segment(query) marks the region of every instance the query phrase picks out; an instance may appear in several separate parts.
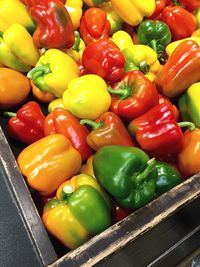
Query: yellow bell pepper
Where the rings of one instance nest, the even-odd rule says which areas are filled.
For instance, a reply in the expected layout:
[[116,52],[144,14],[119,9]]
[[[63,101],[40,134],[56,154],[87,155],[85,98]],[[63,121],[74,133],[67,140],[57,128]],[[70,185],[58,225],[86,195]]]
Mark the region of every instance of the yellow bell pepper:
[[138,70],[142,71],[149,80],[153,82],[155,80],[156,76],[160,69],[160,63],[159,63],[157,54],[153,49],[148,46],[144,45],[138,45],[133,45],[125,48],[122,52],[126,59],[125,71]]
[[19,155],[17,159],[18,164],[21,171],[24,176],[25,176],[30,187],[38,191],[43,195],[49,195],[53,193],[62,183],[76,174],[79,170],[82,162],[81,157],[78,151],[72,147],[71,143],[64,135],[58,134],[54,134],[43,138],[25,148]]
[[94,155],[92,155],[87,159],[86,164],[82,164],[80,169],[79,172],[80,173],[87,174],[93,177],[95,177],[93,167],[93,161]]
[[101,114],[109,109],[111,102],[111,97],[107,90],[107,86],[105,81],[100,77],[96,75],[92,74],[88,74],[74,79],[69,82],[68,88],[63,94],[63,101],[65,108],[78,118],[82,118],[94,120],[101,115]]
[[92,7],[96,6],[96,7],[101,5],[105,0],[83,0],[83,1],[87,6]]
[[131,37],[127,32],[121,30],[116,32],[112,35],[112,36],[111,40],[119,47],[121,51],[125,49],[127,47],[129,47],[133,45],[133,41]]
[[177,46],[181,43],[186,40],[192,40],[196,42],[200,45],[200,35],[199,37],[197,36],[192,36],[190,37],[176,41],[173,42],[167,45],[167,47],[165,49],[166,54],[169,56],[171,55]]
[[[9,27],[13,24],[16,23],[23,25],[30,33],[33,33],[35,29],[35,25],[30,15],[29,14],[27,7],[24,4],[18,0],[0,0],[0,31],[3,32]],[[23,38],[21,41],[24,42]]]
[[56,108],[60,108],[65,109],[62,98],[56,98],[56,99],[50,102],[48,106],[48,112],[50,113],[51,112]]
[[200,28],[200,8],[198,8],[195,13],[195,15],[197,23],[197,28]]
[[79,77],[79,68],[75,61],[69,56],[63,52],[57,49],[48,49],[45,54],[41,56],[35,67],[26,76],[31,79],[38,88],[42,90],[47,91],[53,94],[57,97],[62,97],[63,92],[65,91],[68,86],[69,82],[74,78]]
[[[35,66],[35,65],[39,58],[39,51],[36,47],[32,37],[25,27],[19,24],[13,24],[8,28],[7,28],[0,38],[0,63],[6,66],[21,72],[26,72],[30,70],[31,66]],[[22,48],[22,40],[27,44],[23,47]]]
[[195,37],[200,37],[200,28],[196,30],[192,33],[192,35],[190,36]]
[[136,26],[142,21],[144,17],[148,17],[152,15],[155,9],[155,0],[126,0],[122,1],[116,0],[111,0],[112,5],[115,11],[116,11],[123,21],[132,26]]
[[80,24],[80,20],[82,16],[82,9],[83,1],[81,0],[67,0],[66,4],[65,5],[68,11],[72,21],[73,27],[74,30],[78,29],[78,28]]
[[109,0],[108,2],[104,2],[100,7],[101,9],[105,11],[107,18],[110,23],[111,29],[110,33],[111,35],[115,32],[123,28],[122,27],[123,22],[122,20],[113,8],[111,3]]

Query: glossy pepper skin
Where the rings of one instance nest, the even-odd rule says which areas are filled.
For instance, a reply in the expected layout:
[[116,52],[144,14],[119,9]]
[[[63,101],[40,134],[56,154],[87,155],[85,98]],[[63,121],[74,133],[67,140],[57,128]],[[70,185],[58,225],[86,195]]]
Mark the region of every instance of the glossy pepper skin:
[[192,84],[188,89],[185,94],[184,94],[179,98],[178,103],[180,113],[182,120],[186,120],[190,121],[194,123],[196,127],[200,128],[200,107],[199,103],[200,95],[200,82],[199,82]]
[[30,101],[24,105],[18,110],[16,114],[14,113],[9,113],[8,111],[8,116],[9,114],[12,116],[9,120],[7,124],[7,129],[9,136],[26,144],[31,144],[44,137],[44,131],[43,129],[45,117],[42,112],[42,111],[38,103],[33,101]]
[[146,78],[143,73],[137,70],[133,70],[124,74],[119,81],[115,82],[108,90],[112,95],[112,100],[110,110],[115,113],[125,121],[130,121],[139,116],[143,114],[148,110],[159,103],[159,96],[157,91],[155,85]]
[[130,35],[130,34],[123,30],[118,30],[120,31],[115,32],[112,36],[111,40],[118,46],[121,51],[125,50],[124,49],[133,45],[133,41]]
[[177,40],[185,38],[191,36],[191,34],[195,31],[197,23],[194,15],[190,12],[180,6],[168,6],[166,7],[165,7],[162,13],[161,20],[166,23],[169,27],[172,35],[172,40]]
[[190,177],[200,171],[200,130],[199,128],[195,128],[195,130],[191,131],[188,130],[184,132],[183,141],[183,147],[181,151],[178,156],[178,166],[181,172],[182,173],[183,173],[185,177]]
[[79,31],[81,36],[87,46],[90,42],[101,40],[99,39],[108,39],[110,31],[110,24],[107,18],[105,11],[99,8],[94,7],[90,7],[92,8],[87,9],[81,19]]
[[94,156],[93,164],[95,177],[103,188],[112,195],[113,198],[123,207],[136,209],[142,207],[150,201],[155,197],[155,188],[157,176],[157,172],[154,167],[155,159],[149,160],[148,156],[145,152],[140,149],[135,147],[113,146],[105,146],[98,151]]
[[52,48],[69,48],[73,45],[74,41],[73,27],[71,19],[67,10],[64,4],[59,0],[44,0],[39,3],[33,5],[28,9],[32,17],[37,23],[37,27],[33,35],[33,38],[38,48],[43,48],[49,49]]
[[177,123],[176,118],[174,111],[173,106],[167,103],[163,103],[155,106],[141,116],[131,121],[128,127],[131,134],[135,135],[137,141],[142,149],[149,152],[156,152],[160,155],[165,154],[171,154],[176,155],[181,151],[182,145],[183,134],[180,128]]
[[19,155],[17,159],[18,164],[21,171],[24,176],[25,176],[30,187],[40,192],[41,195],[49,195],[56,191],[59,186],[65,181],[70,178],[77,173],[80,168],[82,160],[80,155],[78,151],[71,146],[71,142],[63,135],[59,134],[55,134],[43,138],[25,148]]
[[35,85],[41,90],[49,92],[53,94],[57,97],[62,97],[63,92],[65,91],[71,79],[79,77],[79,70],[78,66],[74,60],[69,56],[63,52],[57,49],[50,49],[45,52],[45,54],[40,57],[35,67],[28,72],[27,77],[32,80]]
[[79,246],[86,241],[92,236],[100,233],[111,225],[111,215],[110,206],[107,200],[104,199],[104,194],[97,182],[93,177],[83,174],[74,177],[66,183],[62,184],[57,191],[57,200],[51,200],[45,205],[42,217],[43,222],[48,231],[61,241],[67,248],[73,249]]
[[200,66],[200,46],[195,42],[191,40],[186,40],[181,43],[174,51],[169,58],[167,62],[160,71],[157,76],[156,83],[158,88],[165,96],[170,97],[174,97],[179,95],[188,89],[190,85],[200,80],[200,74],[199,70]]
[[96,75],[92,74],[87,74],[72,80],[70,82],[67,89],[63,94],[62,98],[65,109],[71,112],[75,116],[82,119],[88,119],[93,120],[97,118],[104,112],[108,111],[111,101],[111,97],[107,90],[107,86],[104,80],[100,77]]
[[90,147],[97,151],[102,147],[108,145],[133,146],[133,142],[128,132],[128,131],[122,121],[115,113],[111,112],[104,112],[96,121],[96,122],[88,120],[81,120],[80,123],[92,126],[92,130],[87,137],[87,142]]
[[149,18],[150,19],[156,20],[160,20],[162,12],[166,5],[168,0],[155,0],[155,5],[156,5],[155,9],[153,13]]
[[[35,65],[39,58],[39,53],[38,49],[37,49],[32,37],[25,27],[19,24],[12,24],[11,26],[6,29],[4,33],[1,33],[0,38],[0,63],[8,67],[16,70],[22,72],[27,72],[30,70],[31,66],[35,66]],[[26,41],[26,47],[25,45],[22,49],[22,39],[25,43]]]
[[156,76],[160,69],[160,64],[158,60],[158,56],[156,52],[150,47],[146,45],[136,44],[138,45],[132,45],[128,47],[124,48],[122,52],[125,57],[126,61],[125,68],[124,68],[127,73],[127,71],[136,70],[140,70],[149,80],[153,82],[155,80]]
[[182,182],[182,178],[180,172],[173,166],[165,162],[162,162],[156,161],[155,165],[155,169],[156,167],[158,173],[158,177],[156,181],[156,194],[159,195],[163,194]]
[[46,116],[44,123],[44,132],[45,136],[46,136],[57,133],[62,134],[68,138],[71,142],[73,147],[78,150],[83,160],[87,159],[93,152],[91,148],[87,145],[86,139],[89,133],[89,130],[84,126],[80,124],[79,119],[69,112],[61,108],[56,108],[50,113]]
[[73,29],[76,30],[78,29],[80,25],[80,21],[82,16],[83,10],[82,12],[83,1],[81,0],[66,0],[68,1],[64,1],[65,6],[67,9],[69,14],[72,21]]
[[137,31],[139,43],[152,47],[158,55],[159,59],[163,60],[162,59],[164,50],[167,44],[170,43],[171,39],[171,33],[169,28],[167,24],[161,21],[157,20],[144,20],[139,26]]
[[155,0],[136,0],[138,1],[132,0],[124,0],[122,5],[122,2],[117,0],[111,0],[112,5],[114,9],[119,15],[123,21],[132,26],[136,26],[140,23],[141,23],[144,17],[148,17],[152,15],[155,9]]
[[82,60],[83,65],[88,71],[101,77],[107,81],[108,82],[113,82],[117,80],[121,77],[124,72],[125,59],[122,53],[115,43],[110,40],[102,39],[96,42],[91,42],[85,49],[83,53]]
[[33,19],[30,15],[26,6],[18,0],[1,0],[0,3],[0,31],[3,32],[13,24],[17,23],[25,27],[31,34],[34,32],[35,28],[35,22],[34,24]]
[[185,8],[191,12],[192,11],[194,11],[198,8],[200,8],[200,4],[199,0],[179,0],[179,1]]

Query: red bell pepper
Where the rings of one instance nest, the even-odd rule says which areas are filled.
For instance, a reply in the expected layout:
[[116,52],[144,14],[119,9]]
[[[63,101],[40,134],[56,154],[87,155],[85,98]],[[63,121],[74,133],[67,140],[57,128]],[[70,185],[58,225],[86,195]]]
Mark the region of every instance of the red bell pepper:
[[183,135],[182,131],[180,127],[187,126],[191,127],[195,126],[191,123],[182,122],[178,124],[176,120],[176,115],[174,112],[173,106],[167,103],[163,103],[157,105],[148,111],[146,113],[130,122],[128,128],[131,134],[135,135],[137,141],[142,149],[148,152],[152,152],[158,155],[162,155],[171,154],[175,156],[181,151],[182,145]]
[[104,112],[96,121],[96,122],[89,120],[81,120],[80,123],[83,124],[90,125],[93,129],[87,137],[87,142],[90,147],[97,151],[98,150],[102,147],[108,145],[132,146],[134,145],[131,137],[128,132],[128,131],[122,121],[115,113],[111,112]]
[[153,14],[149,17],[149,19],[158,20],[160,20],[162,12],[165,7],[167,3],[167,0],[157,0],[155,1],[156,7]]
[[72,114],[68,111],[64,110],[61,108],[56,108],[50,113],[46,116],[44,123],[44,132],[45,136],[58,133],[58,134],[62,134],[66,136],[71,142],[73,147],[77,149],[79,152],[82,158],[82,160],[86,160],[93,152],[86,142],[86,139],[89,133],[89,131],[85,126],[81,125],[78,118],[77,118]]
[[162,68],[158,74],[156,79],[156,83],[158,88],[165,96],[170,97],[174,97],[182,93],[189,88],[189,86],[196,82],[200,80],[200,45],[195,42],[191,40],[186,40],[181,43],[174,51],[170,56],[166,64]]
[[100,39],[108,39],[110,31],[110,24],[107,18],[105,11],[99,8],[92,7],[88,9],[87,9],[83,16],[82,16],[79,29],[80,33],[80,34],[86,45],[93,41],[96,41]]
[[125,218],[134,211],[133,209],[125,208],[120,206],[118,203],[114,202],[113,201],[112,208],[112,212],[111,210],[112,214],[111,212],[112,220],[113,224],[118,222]]
[[200,7],[200,1],[198,0],[168,0],[168,5],[174,5],[181,6],[190,11],[191,12],[195,10]]
[[[36,5],[44,3],[43,2],[43,0],[23,0],[22,2],[22,0],[20,1],[27,5],[28,8],[31,8],[29,7]],[[66,0],[58,0],[64,4],[66,3]]]
[[159,94],[159,104],[166,103],[167,103],[172,106],[172,107],[174,111],[175,119],[178,120],[179,116],[179,111],[177,107],[175,107],[177,106],[172,104],[172,103],[168,98],[161,94]]
[[16,114],[11,112],[5,112],[5,115],[7,115],[11,117],[8,122],[7,127],[7,131],[10,137],[11,137],[16,140],[20,141],[26,144],[31,144],[40,139],[44,137],[44,133],[43,128],[45,118],[40,107],[36,102],[32,101],[30,101],[24,105],[18,110]]
[[196,20],[194,15],[185,9],[180,6],[168,6],[164,8],[164,9],[161,16],[161,20],[165,22],[169,27],[172,34],[172,36],[173,40],[177,40],[185,38],[191,36],[191,34],[195,31],[197,24]]
[[91,73],[98,75],[104,79],[108,82],[113,82],[119,79],[120,79],[124,72],[125,59],[122,53],[115,43],[112,41],[108,39],[102,39],[95,42],[91,42],[90,45],[89,43],[83,52],[82,61],[83,66]]
[[37,46],[37,47],[50,49],[51,48],[71,48],[75,40],[72,22],[69,14],[65,6],[61,1],[57,0],[45,0],[41,1],[35,0],[27,0],[27,4],[29,7],[29,11],[32,17],[37,23],[37,27],[33,35],[33,38]]
[[107,89],[112,95],[112,102],[110,108],[110,110],[126,121],[130,121],[137,117],[142,115],[148,110],[159,103],[159,96],[155,86],[149,79],[147,79],[143,73],[137,70],[133,70],[124,74],[117,82],[112,85],[112,88]]

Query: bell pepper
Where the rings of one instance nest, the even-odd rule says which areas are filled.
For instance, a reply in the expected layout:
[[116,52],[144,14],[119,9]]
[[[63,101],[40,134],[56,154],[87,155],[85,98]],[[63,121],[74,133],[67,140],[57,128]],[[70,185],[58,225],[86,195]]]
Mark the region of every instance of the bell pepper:
[[166,23],[169,27],[172,35],[172,40],[177,40],[185,38],[191,36],[191,34],[195,31],[197,23],[194,15],[190,12],[180,6],[168,6],[166,7],[165,7],[162,13],[161,20]]
[[35,68],[32,69],[28,72],[27,77],[32,80],[35,85],[40,89],[44,91],[49,92],[53,94],[57,97],[61,97],[63,93],[66,89],[70,80],[79,76],[79,70],[78,66],[74,60],[69,56],[63,52],[57,49],[50,49],[45,52],[45,54],[40,57],[37,63]]
[[51,112],[56,108],[61,108],[66,110],[64,106],[62,98],[57,98],[55,99],[49,103],[48,108],[48,112],[50,113]]
[[100,40],[101,39],[108,39],[110,31],[110,24],[107,18],[105,11],[99,8],[92,7],[88,9],[87,9],[81,19],[80,26],[79,28],[80,34],[86,45],[87,45],[91,42]]
[[105,11],[107,18],[110,24],[111,30],[110,28],[110,33],[111,35],[117,31],[118,31],[123,28],[122,27],[123,22],[122,20],[113,8],[113,7],[110,1],[106,2],[105,2],[101,5],[100,6],[101,9]]
[[183,141],[183,147],[181,151],[178,156],[178,166],[180,170],[184,175],[187,178],[199,172],[200,172],[200,129],[198,128],[194,128],[196,129],[192,131],[188,130],[184,132]]
[[[200,28],[199,28],[193,32],[191,36],[192,37],[200,37]],[[198,42],[198,41],[197,40],[197,42]]]
[[71,142],[63,135],[59,134],[55,134],[43,138],[25,148],[19,155],[17,159],[18,165],[22,173],[26,178],[28,185],[32,188],[40,192],[41,195],[49,195],[53,193],[62,183],[76,174],[79,170],[82,162],[81,157],[78,151],[71,146]]
[[159,61],[160,59],[162,63],[163,61],[163,53],[166,46],[166,45],[170,43],[171,39],[171,33],[169,28],[167,24],[161,21],[157,20],[144,20],[139,26],[137,31],[139,42],[140,43],[152,47],[158,55]]
[[173,106],[167,103],[163,103],[155,106],[141,116],[131,121],[128,127],[131,134],[135,136],[138,143],[143,150],[150,152],[155,152],[159,155],[167,154],[171,154],[175,156],[181,151],[183,135],[182,131],[180,127],[185,127],[187,126],[193,128],[195,124],[188,122],[183,122],[177,123],[176,119],[176,115],[174,112]]
[[38,103],[33,101],[29,101],[18,110],[17,113],[8,112],[4,112],[4,115],[11,117],[8,122],[7,125],[7,131],[10,137],[29,145],[40,139],[44,137],[44,131],[43,129],[45,117],[43,114],[41,109]]
[[182,182],[182,178],[180,172],[173,166],[165,162],[162,162],[156,161],[155,165],[155,169],[156,167],[158,173],[158,177],[156,181],[156,194],[160,195],[168,191],[174,187]]
[[102,39],[96,42],[91,42],[85,49],[83,53],[82,59],[82,63],[85,68],[90,72],[99,76],[106,80],[108,82],[113,82],[117,80],[121,77],[124,72],[125,59],[122,53],[115,43],[110,40]]
[[121,1],[115,0],[111,0],[112,5],[115,11],[116,11],[123,21],[132,26],[136,26],[140,23],[141,23],[144,17],[148,17],[152,15],[155,9],[155,0],[136,0],[138,1],[132,0],[124,0],[123,3]]
[[81,174],[74,177],[69,181],[61,186],[57,191],[57,199],[51,200],[45,205],[42,217],[43,222],[46,228],[50,233],[61,241],[67,248],[73,249],[79,246],[89,239],[92,236],[98,234],[103,231],[111,225],[111,213],[109,205],[102,194],[102,190],[94,178],[87,175]]
[[111,40],[118,46],[121,51],[122,51],[127,47],[129,47],[133,45],[133,41],[131,37],[127,32],[123,30],[118,30],[120,31],[115,32],[112,36]]
[[35,25],[32,18],[29,13],[27,8],[23,3],[18,0],[1,0],[0,3],[0,31],[3,32],[7,30],[12,24],[19,24],[25,27],[31,34],[33,33],[35,29]]
[[72,21],[73,29],[76,30],[79,28],[80,24],[80,20],[82,16],[83,10],[82,12],[83,1],[81,0],[67,0],[65,4],[66,7]]
[[167,0],[155,0],[155,5],[156,5],[155,9],[153,13],[149,18],[150,19],[156,20],[160,20],[161,16],[163,10],[167,4]]
[[91,175],[89,176],[95,177],[94,174],[92,162],[93,162],[94,155],[92,155],[87,159],[86,163],[81,165],[81,169],[80,167],[79,173],[86,174]]
[[96,75],[92,74],[88,74],[75,79],[71,80],[68,86],[68,88],[63,94],[63,101],[64,107],[74,115],[79,118],[89,119],[93,120],[100,116],[101,114],[109,109],[111,101],[111,97],[107,90],[107,86],[104,80],[100,77]]
[[148,156],[145,152],[140,149],[135,147],[115,146],[106,146],[100,149],[94,156],[93,164],[95,177],[106,191],[110,193],[113,198],[123,207],[136,209],[142,207],[150,201],[156,197],[155,192],[157,175],[157,171],[154,167],[155,159],[149,160]]
[[181,96],[178,101],[179,110],[181,115],[182,120],[186,120],[190,121],[194,123],[196,127],[200,127],[200,108],[199,104],[200,94],[200,82],[198,82],[191,85],[186,92],[186,93]]
[[89,131],[85,126],[81,125],[78,119],[68,111],[65,110],[61,108],[56,108],[50,113],[46,116],[44,123],[44,132],[45,136],[46,136],[57,133],[62,134],[68,138],[71,142],[73,147],[78,150],[83,160],[87,159],[92,153],[93,152],[91,148],[87,145],[86,139],[89,133]]
[[122,220],[127,217],[127,216],[133,212],[133,209],[125,208],[120,206],[117,202],[113,202],[112,209],[112,220],[113,224],[114,224]]
[[190,40],[194,41],[200,45],[200,35],[199,37],[197,36],[193,36],[186,38],[172,42],[166,46],[165,50],[167,55],[170,56],[174,51],[177,46],[184,41]]
[[7,68],[1,67],[0,68],[0,109],[5,109],[14,108],[16,107],[24,101],[28,96],[30,92],[30,83],[27,77],[21,73],[15,70]]
[[171,105],[172,108],[174,112],[175,120],[178,120],[179,116],[179,110],[176,106],[176,105],[173,104],[169,99],[170,98],[168,98],[163,95],[159,94],[159,104],[165,103],[169,103],[167,104]]
[[197,23],[197,27],[200,28],[200,7],[196,10],[195,15]]
[[55,98],[56,97],[52,94],[48,92],[45,92],[36,87],[32,81],[32,80],[30,81],[31,85],[31,91],[34,98],[40,102],[44,103],[48,103],[54,100]]
[[189,88],[189,86],[196,82],[200,80],[200,71],[199,73],[200,65],[200,46],[194,41],[190,40],[186,40],[179,44],[178,46],[171,55],[166,63],[157,75],[156,82],[158,88],[165,96],[170,97],[174,97],[182,93]]
[[[190,12],[194,11],[198,8],[200,8],[200,4],[199,0],[179,0],[177,4],[179,4],[183,5],[185,9],[189,10]],[[176,5],[176,1],[174,1],[175,3]]]
[[87,6],[92,7],[101,5],[104,1],[107,1],[105,0],[83,0],[83,1]]
[[[22,72],[27,72],[30,70],[31,66],[35,66],[36,63],[39,58],[39,52],[36,47],[31,35],[29,33],[24,26],[23,26],[19,24],[13,24],[5,30],[5,32],[0,34],[0,63],[8,67],[16,70]],[[22,49],[22,39],[26,44]]]
[[37,46],[37,47],[50,49],[51,48],[69,48],[73,46],[74,40],[73,27],[71,19],[69,14],[65,6],[61,1],[57,0],[44,0],[29,7],[29,11],[32,17],[37,23],[37,27],[33,35],[33,38]]
[[156,76],[160,69],[160,64],[158,60],[158,57],[156,53],[152,48],[145,45],[137,44],[139,45],[132,45],[128,47],[125,48],[122,52],[126,60],[125,69],[126,73],[132,70],[140,70],[149,80],[153,82],[155,80]]
[[110,110],[115,113],[124,120],[129,121],[143,114],[148,110],[159,103],[159,96],[157,91],[155,85],[146,78],[142,72],[134,70],[124,74],[121,79],[114,83],[108,90],[112,95],[112,100]]
[[128,132],[128,131],[122,121],[115,113],[111,112],[105,112],[98,118],[97,118],[96,122],[89,120],[81,120],[80,123],[84,125],[88,125],[92,127],[92,130],[87,137],[87,144],[93,149],[97,151],[102,147],[108,145],[133,146],[133,142]]

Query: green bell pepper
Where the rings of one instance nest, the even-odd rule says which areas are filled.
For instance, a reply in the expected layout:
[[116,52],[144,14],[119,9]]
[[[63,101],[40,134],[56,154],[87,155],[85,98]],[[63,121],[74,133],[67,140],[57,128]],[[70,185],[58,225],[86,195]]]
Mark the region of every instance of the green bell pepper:
[[190,121],[194,123],[196,127],[200,128],[200,100],[199,102],[200,96],[200,82],[198,82],[193,84],[188,88],[188,89],[185,94],[182,95],[179,99],[178,104],[181,117],[183,121]]
[[157,170],[158,174],[158,177],[156,181],[156,194],[160,195],[168,191],[174,187],[182,182],[182,178],[180,172],[174,167],[167,163],[163,162],[156,161],[155,166]]
[[98,180],[102,187],[110,193],[120,205],[124,207],[137,209],[143,206],[155,198],[156,194],[155,193],[157,174],[157,170],[154,167],[155,159],[149,160],[148,156],[145,152],[140,149],[135,147],[113,146],[103,146],[94,156],[93,165],[95,177]]
[[157,54],[158,54],[158,58],[161,62],[164,60],[163,55],[166,45],[170,43],[171,41],[172,36],[169,28],[167,24],[161,21],[157,20],[144,20],[139,26],[137,31],[139,43],[147,45],[154,49]]

